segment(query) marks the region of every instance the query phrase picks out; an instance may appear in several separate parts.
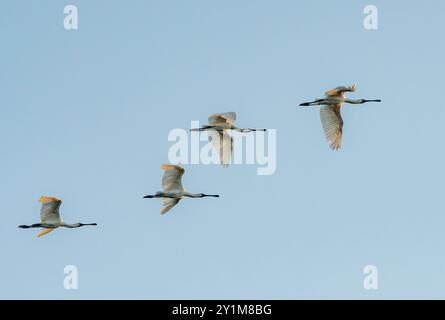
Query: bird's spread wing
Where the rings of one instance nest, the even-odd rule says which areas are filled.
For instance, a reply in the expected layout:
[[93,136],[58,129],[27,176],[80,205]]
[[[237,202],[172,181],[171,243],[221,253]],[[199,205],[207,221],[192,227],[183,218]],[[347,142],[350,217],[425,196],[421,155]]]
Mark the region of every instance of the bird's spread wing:
[[182,192],[183,190],[182,184],[181,180],[185,170],[181,166],[173,165],[162,165],[160,168],[165,170],[165,171],[162,178],[162,187],[165,193],[166,192]]
[[161,214],[165,214],[166,213],[177,204],[180,200],[179,198],[164,198],[163,201],[163,207],[161,210]]
[[38,200],[42,203],[41,212],[40,210],[41,218],[41,222],[51,224],[55,223],[59,223],[61,221],[59,213],[59,209],[62,202],[62,200],[58,198],[54,197],[43,196]]
[[346,92],[352,92],[356,91],[357,87],[355,84],[349,87],[345,86],[340,86],[330,90],[326,91],[325,94],[327,97],[340,96],[344,94]]
[[234,112],[228,112],[226,113],[216,114],[210,115],[208,119],[209,125],[215,126],[228,124],[234,126],[236,121],[236,113]]
[[229,135],[223,132],[222,137],[222,144],[219,149],[220,151],[220,156],[221,162],[224,167],[228,167],[231,162],[233,150],[233,138]]
[[225,132],[221,132],[214,130],[208,132],[209,139],[213,146],[219,154],[221,163],[224,167],[228,167],[231,162],[232,155],[233,151],[233,139],[230,135]]
[[326,139],[329,141],[331,149],[336,150],[340,149],[342,142],[342,135],[343,121],[340,112],[340,105],[335,105],[333,106],[322,106],[320,109],[320,117],[322,125]]

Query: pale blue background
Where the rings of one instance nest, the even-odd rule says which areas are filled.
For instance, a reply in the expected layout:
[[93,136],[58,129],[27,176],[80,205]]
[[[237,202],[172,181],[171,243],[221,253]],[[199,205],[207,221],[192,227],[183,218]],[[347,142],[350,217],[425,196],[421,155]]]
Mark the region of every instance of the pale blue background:
[[[56,299],[157,299],[238,298],[269,299],[325,298],[445,298],[444,125],[444,23],[445,3],[441,1],[213,1],[132,1],[88,0],[2,1],[0,9],[0,118],[1,230],[0,298]],[[256,166],[187,166],[183,184],[192,192],[219,193],[220,199],[184,200],[166,216],[160,217],[161,201],[141,200],[143,195],[160,189],[161,163],[167,162],[169,129],[190,126],[190,120],[205,120],[209,113],[237,110],[240,126],[277,128],[277,170],[274,176],[256,176]],[[344,107],[344,146],[340,152],[331,151],[323,136],[317,108],[296,108],[297,104],[320,96],[327,88],[356,83],[360,89],[351,98],[382,98],[384,103]],[[40,195],[60,196],[64,201],[61,211],[67,222],[98,222],[98,227],[59,230],[36,240],[37,230],[20,230],[17,225],[39,222]],[[63,29],[63,5],[76,4],[79,10],[79,31],[70,32]],[[379,31],[367,31],[362,26],[364,6],[371,3],[379,7]],[[79,267],[79,291],[63,290],[63,267],[71,263]],[[363,290],[363,267],[370,263],[379,267],[379,291]]]

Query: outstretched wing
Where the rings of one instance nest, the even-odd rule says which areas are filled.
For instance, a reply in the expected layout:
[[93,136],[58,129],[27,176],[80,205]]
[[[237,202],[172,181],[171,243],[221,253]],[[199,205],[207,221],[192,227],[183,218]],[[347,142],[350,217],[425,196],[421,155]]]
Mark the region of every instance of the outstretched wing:
[[177,204],[180,200],[179,198],[163,198],[163,208],[161,209],[161,213],[162,215],[166,213]]
[[221,164],[226,168],[228,167],[231,162],[232,155],[233,151],[233,139],[230,135],[225,132],[220,132],[216,130],[208,131],[208,135],[209,139],[213,146],[217,151],[219,155]]
[[59,210],[62,200],[56,197],[42,196],[39,200],[42,204],[42,205],[40,213],[41,217],[41,222],[44,223],[53,224],[60,223],[61,221]]
[[183,191],[182,180],[181,180],[183,175],[185,171],[181,166],[165,164],[161,166],[161,169],[165,170],[165,171],[162,178],[162,187],[164,192],[181,192]]
[[343,122],[340,111],[340,105],[335,105],[333,106],[322,106],[320,109],[320,117],[322,125],[326,139],[329,141],[331,149],[336,150],[340,149],[342,142],[342,134]]
[[228,112],[226,113],[214,114],[210,115],[208,119],[209,125],[216,126],[230,125],[234,126],[236,121],[236,113],[234,112]]
[[356,91],[357,87],[358,86],[354,84],[351,86],[340,86],[330,90],[326,91],[325,94],[328,97],[342,96],[344,93],[348,92],[352,92]]

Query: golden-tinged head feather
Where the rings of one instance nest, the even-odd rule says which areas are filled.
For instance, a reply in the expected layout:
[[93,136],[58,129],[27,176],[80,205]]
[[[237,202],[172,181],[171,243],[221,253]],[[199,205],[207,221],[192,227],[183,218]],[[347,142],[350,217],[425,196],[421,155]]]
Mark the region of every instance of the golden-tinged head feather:
[[46,203],[56,201],[62,202],[62,200],[60,198],[48,196],[41,196],[39,200],[39,202],[44,203]]
[[166,170],[176,170],[184,172],[186,170],[182,167],[177,165],[163,164],[162,166],[161,164],[161,169]]

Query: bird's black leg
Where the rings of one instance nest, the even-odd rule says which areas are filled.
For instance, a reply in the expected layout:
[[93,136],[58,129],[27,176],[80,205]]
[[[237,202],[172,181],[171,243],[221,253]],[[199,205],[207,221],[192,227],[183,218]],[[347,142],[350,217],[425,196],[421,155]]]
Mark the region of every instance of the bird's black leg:
[[320,105],[323,100],[324,99],[317,99],[317,100],[310,102],[301,103],[300,106],[307,106]]
[[42,227],[42,224],[38,223],[40,224],[26,225],[21,225],[17,227],[21,228],[37,228]]
[[204,126],[200,128],[195,128],[188,130],[191,131],[196,131],[200,132],[201,131],[205,131],[211,129],[215,128],[214,127],[209,125],[205,125],[207,126]]

